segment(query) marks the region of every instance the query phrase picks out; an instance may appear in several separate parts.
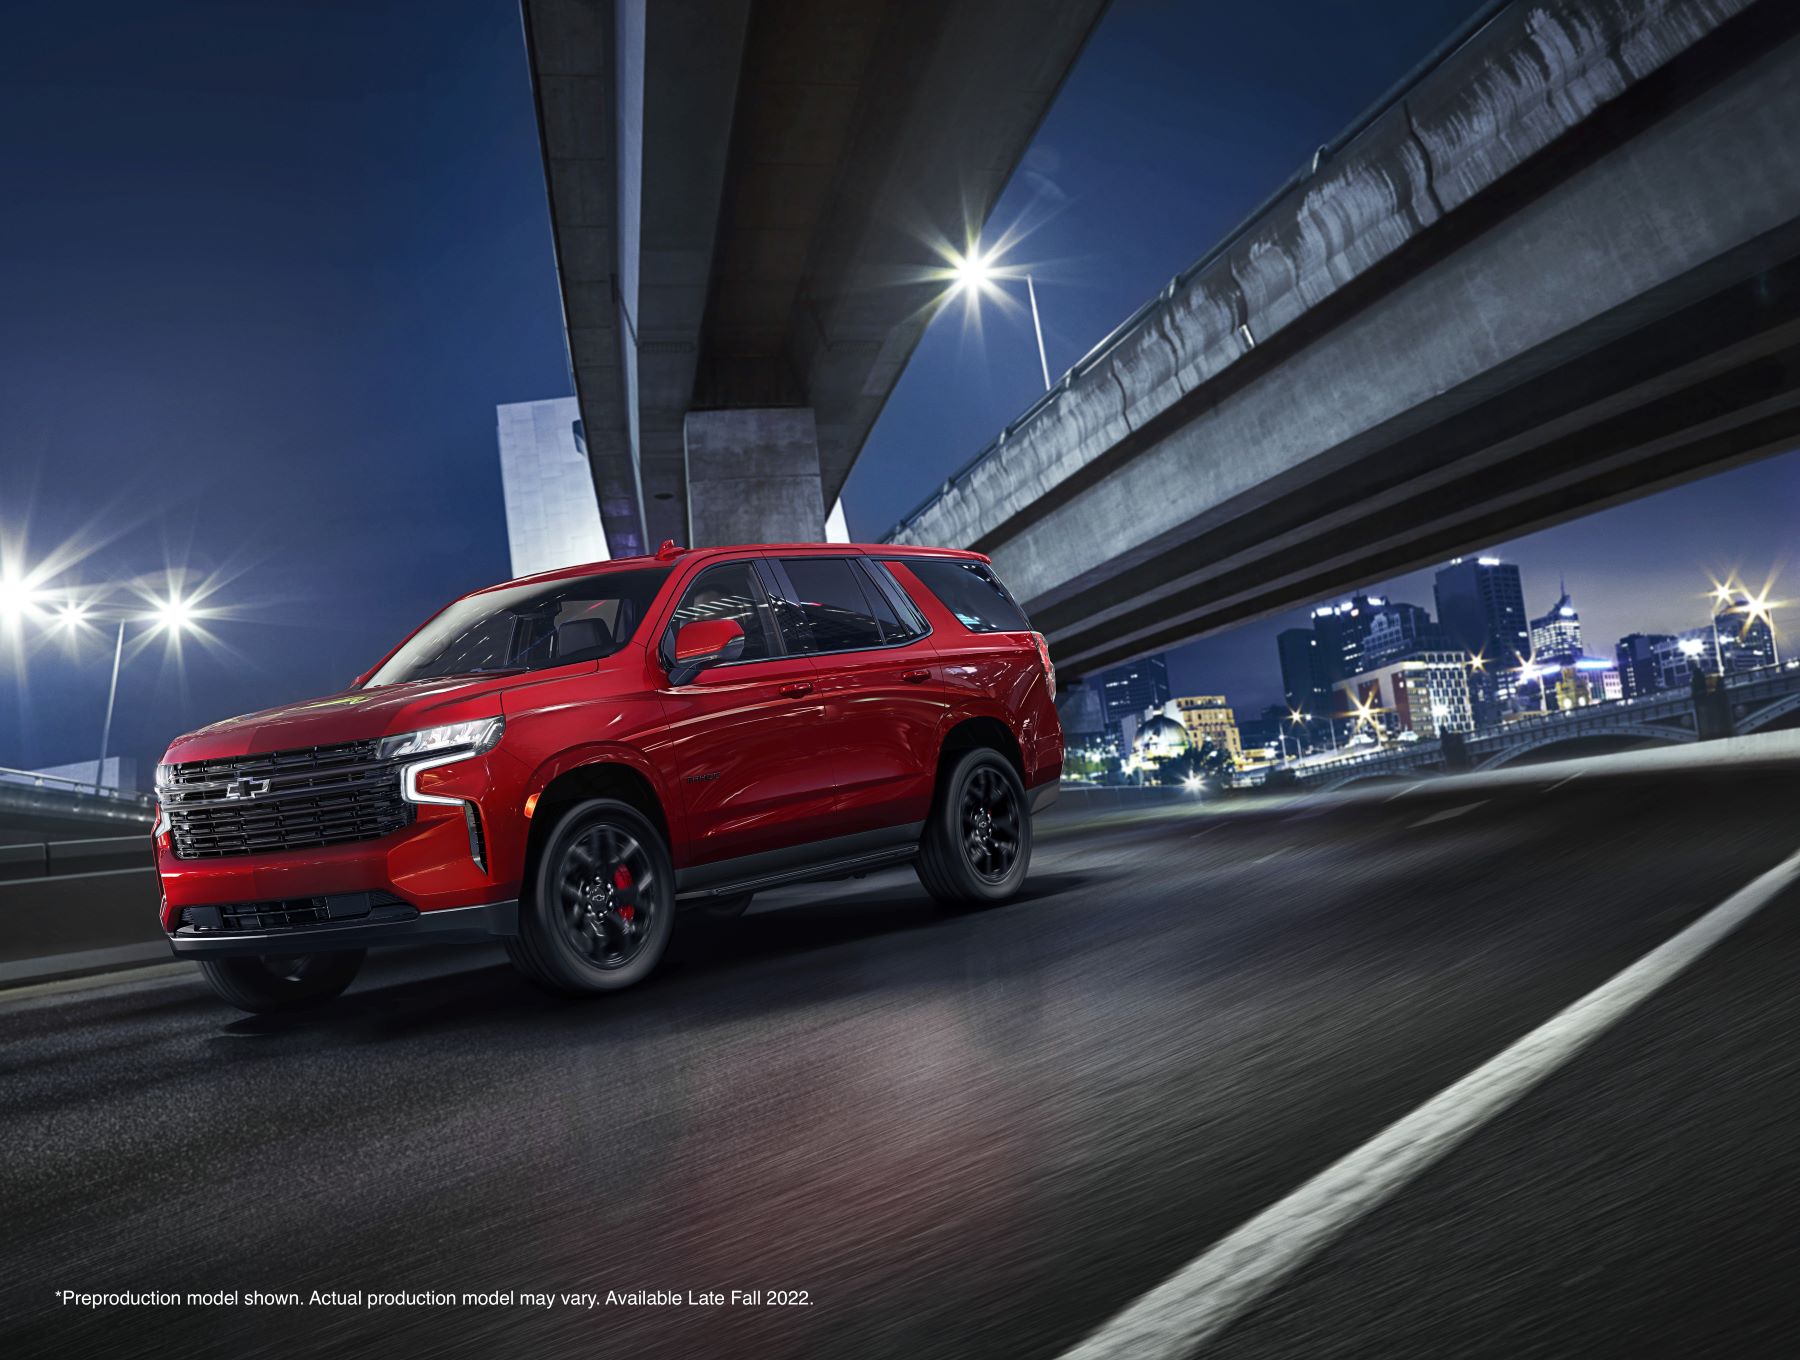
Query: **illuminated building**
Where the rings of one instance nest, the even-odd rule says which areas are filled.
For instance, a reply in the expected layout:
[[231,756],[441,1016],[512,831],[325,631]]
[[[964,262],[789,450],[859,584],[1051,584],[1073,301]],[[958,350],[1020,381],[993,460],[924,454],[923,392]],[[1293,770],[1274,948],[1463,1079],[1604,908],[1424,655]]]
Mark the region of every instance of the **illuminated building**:
[[1556,604],[1542,617],[1532,620],[1530,626],[1531,656],[1543,663],[1559,662],[1572,663],[1583,657],[1580,619],[1565,586]]
[[1435,738],[1447,732],[1467,732],[1474,727],[1468,670],[1461,652],[1434,651],[1415,654],[1345,679],[1337,684],[1337,710],[1344,713],[1366,713],[1387,733],[1414,732],[1421,738]]
[[1174,701],[1177,715],[1196,747],[1207,741],[1223,749],[1234,763],[1242,759],[1242,743],[1233,712],[1225,696],[1191,696],[1178,698]]
[[[1644,698],[1668,687],[1662,653],[1676,645],[1676,639],[1670,635],[1633,633],[1619,639],[1614,653],[1620,678],[1623,697],[1631,699]],[[1683,662],[1676,684],[1686,684],[1685,658],[1677,658]]]
[[1433,581],[1439,628],[1447,649],[1457,650],[1469,657],[1480,657],[1484,663],[1470,673],[1472,703],[1479,725],[1490,725],[1513,700],[1514,677],[1520,658],[1531,650],[1519,567],[1490,557],[1456,559],[1438,570]]

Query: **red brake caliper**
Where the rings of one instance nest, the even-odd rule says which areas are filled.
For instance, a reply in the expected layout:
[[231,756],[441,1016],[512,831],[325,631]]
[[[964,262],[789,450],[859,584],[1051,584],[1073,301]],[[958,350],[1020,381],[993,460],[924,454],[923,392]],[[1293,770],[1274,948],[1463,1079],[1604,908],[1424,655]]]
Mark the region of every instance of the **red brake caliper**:
[[[614,887],[621,891],[629,890],[633,883],[633,878],[627,866],[621,864],[615,868],[612,878]],[[635,919],[635,907],[630,905],[622,905],[617,908],[618,916],[628,924]]]

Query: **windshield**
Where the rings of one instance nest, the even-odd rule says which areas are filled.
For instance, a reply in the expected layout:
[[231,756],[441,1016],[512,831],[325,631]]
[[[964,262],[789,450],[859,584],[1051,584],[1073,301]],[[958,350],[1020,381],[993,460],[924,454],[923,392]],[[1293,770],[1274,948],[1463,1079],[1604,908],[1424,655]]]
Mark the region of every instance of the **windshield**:
[[669,573],[669,567],[612,571],[591,576],[487,591],[454,602],[419,630],[365,684],[371,687],[450,675],[508,673],[600,659],[620,649],[629,639]]

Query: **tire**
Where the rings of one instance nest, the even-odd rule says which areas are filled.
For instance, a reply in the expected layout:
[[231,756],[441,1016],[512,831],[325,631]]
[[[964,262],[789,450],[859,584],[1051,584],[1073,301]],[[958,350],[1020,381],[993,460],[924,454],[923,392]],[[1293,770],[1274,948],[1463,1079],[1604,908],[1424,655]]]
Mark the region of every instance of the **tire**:
[[699,915],[708,921],[721,922],[734,920],[743,915],[753,900],[755,892],[745,892],[734,895],[706,898],[696,909]]
[[633,985],[653,970],[666,951],[674,926],[674,878],[670,857],[661,835],[643,814],[627,803],[598,798],[578,804],[563,815],[549,835],[535,864],[520,911],[520,935],[508,942],[508,954],[522,973],[537,986],[562,995],[584,995],[614,991]]
[[198,961],[210,986],[222,1000],[245,1011],[258,1014],[282,1012],[317,1005],[342,993],[355,978],[366,955],[364,949],[288,956],[248,956]]
[[1018,893],[1027,876],[1032,845],[1031,819],[1022,782],[1010,762],[992,748],[976,748],[961,755],[943,776],[922,840],[916,867],[922,885],[937,902],[954,907],[982,906],[1005,901]]

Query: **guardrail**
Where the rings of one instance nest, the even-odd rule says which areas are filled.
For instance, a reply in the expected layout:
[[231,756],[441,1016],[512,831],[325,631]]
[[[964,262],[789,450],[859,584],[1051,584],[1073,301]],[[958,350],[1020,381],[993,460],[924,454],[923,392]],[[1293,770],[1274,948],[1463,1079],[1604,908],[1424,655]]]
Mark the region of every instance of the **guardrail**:
[[153,962],[168,956],[158,917],[159,887],[146,834],[57,841],[33,841],[0,845],[0,986]]
[[84,781],[64,776],[0,767],[0,785],[61,793],[83,798],[97,798],[148,811],[153,801],[149,795],[118,789],[91,781]]

